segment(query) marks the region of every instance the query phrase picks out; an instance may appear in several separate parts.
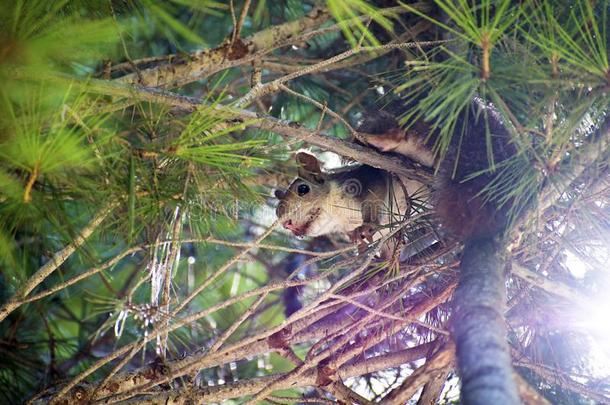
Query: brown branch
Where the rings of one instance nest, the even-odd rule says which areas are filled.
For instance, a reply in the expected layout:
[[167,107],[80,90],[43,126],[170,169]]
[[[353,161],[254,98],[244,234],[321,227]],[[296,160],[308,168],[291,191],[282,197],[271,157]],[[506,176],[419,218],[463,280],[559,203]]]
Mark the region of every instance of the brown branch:
[[[94,275],[106,269],[114,266],[124,258],[130,255],[140,251],[149,246],[143,245],[127,249],[106,262],[83,272],[64,282],[60,283],[53,287],[19,301],[19,304],[29,303],[49,296]],[[306,250],[288,248],[281,246],[265,244],[242,243],[226,241],[208,237],[209,238],[182,239],[178,242],[181,244],[188,243],[211,243],[234,247],[239,247],[265,249],[295,253],[324,258],[330,257],[355,250],[353,246],[349,246],[341,249],[324,252],[317,252]],[[163,243],[172,241],[161,241]]]
[[281,84],[280,89],[296,97],[304,100],[307,102],[312,104],[321,110],[340,121],[348,130],[352,135],[356,136],[358,134],[353,127],[340,115],[326,106],[316,100],[292,90],[285,85]]
[[112,211],[116,204],[113,202],[103,207],[85,227],[80,232],[69,245],[54,254],[52,258],[33,275],[19,289],[0,309],[0,323],[12,312],[25,302],[29,293],[33,290],[64,263],[89,237],[100,225],[103,221]]
[[[372,52],[356,55],[354,57],[335,63],[331,66],[323,70],[324,73],[340,69],[346,69],[363,64],[387,54],[394,49],[401,49],[400,43],[408,43],[413,44],[413,47],[420,49],[423,54],[423,47],[426,46],[441,44],[448,41],[440,41],[436,42],[432,41],[428,42],[422,41],[423,42],[414,41],[409,43],[418,35],[429,30],[432,25],[429,21],[419,21],[405,33],[401,34],[398,38],[394,39],[388,43],[389,47]],[[397,48],[391,48],[392,44]],[[391,87],[395,87],[395,85],[391,85]]]
[[484,34],[481,40],[480,46],[482,51],[481,79],[483,81],[489,80],[490,75],[490,60],[491,46],[492,48],[491,42],[489,38],[489,34]]
[[198,295],[214,281],[241,259],[246,256],[251,249],[270,235],[277,224],[277,221],[268,227],[268,229],[256,239],[252,247],[248,247],[244,249],[228,261],[205,280],[201,285],[196,288],[184,299],[177,305],[172,312],[171,317],[175,317],[182,309]]
[[31,200],[31,192],[39,174],[39,167],[37,163],[33,168],[25,187],[23,197],[23,202],[28,204]]
[[315,251],[291,248],[282,246],[259,243],[259,244],[252,243],[234,242],[224,240],[220,240],[212,237],[200,239],[185,239],[181,240],[181,243],[207,243],[216,244],[233,247],[253,248],[264,249],[301,254],[316,257],[330,257],[349,252],[354,250],[357,247],[354,245],[350,245],[343,248],[330,251],[320,252]]
[[236,39],[240,37],[241,30],[245,21],[246,16],[249,9],[251,0],[245,0],[245,3],[241,11],[239,19],[234,27],[234,30],[232,40],[232,44],[234,43]]
[[85,271],[64,282],[60,283],[53,287],[34,295],[28,297],[20,301],[22,303],[29,303],[44,298],[64,289],[85,279],[117,264],[125,257],[142,250],[142,247],[133,247],[122,252],[113,258],[102,264]]
[[[607,394],[600,393],[593,390],[585,385],[575,381],[557,370],[556,370],[540,365],[533,364],[523,359],[516,361],[513,365],[531,370],[550,383],[559,385],[572,391],[583,395],[592,399],[598,403],[603,404],[610,404],[610,396]],[[558,380],[558,375],[562,376]]]
[[[167,363],[168,375],[176,377],[187,374],[193,370],[207,368],[250,357],[256,356],[272,350],[266,337],[286,326],[286,322],[277,328],[273,328],[267,332],[261,333],[256,337],[238,342],[220,352],[211,354],[203,353],[187,358]],[[327,315],[337,311],[333,307],[326,310],[315,310],[307,317],[291,323],[293,330],[300,331],[290,338],[290,344],[297,344],[321,338],[352,325],[354,320],[347,317],[341,317],[337,319],[330,318],[322,322],[316,321]],[[129,391],[138,386],[142,388],[150,381],[151,375],[149,367],[133,372],[120,374],[102,386],[98,386],[96,398],[101,398],[121,392]],[[56,396],[67,395],[74,383],[80,381],[85,377],[109,362],[129,352],[133,352],[141,349],[144,343],[134,343],[121,348],[104,359],[97,362],[89,369],[80,374],[67,386],[62,389]],[[413,308],[409,311],[415,318],[447,299],[454,286],[451,286],[440,294]],[[388,336],[403,329],[405,324],[397,324],[388,332]],[[200,317],[205,316],[224,306],[223,305],[200,312]],[[243,297],[256,295],[265,290],[270,290],[268,286],[243,296]],[[79,389],[84,395],[90,396],[93,387],[83,391]],[[152,333],[148,339],[154,339],[162,330],[157,333]],[[174,327],[179,328],[187,323],[179,322]],[[418,347],[423,355],[429,349]],[[229,305],[237,301],[231,300],[223,304]],[[200,318],[191,315],[190,321]],[[278,288],[286,287],[278,284]],[[378,339],[370,344],[375,344]],[[381,355],[380,360],[385,357]]]
[[[112,353],[101,359],[76,376],[55,395],[56,399],[66,396],[74,386],[95,371],[118,358],[130,352],[136,352],[144,347],[146,342],[166,332],[170,332],[247,298],[259,295],[263,293],[303,284],[324,278],[325,274],[305,280],[285,281],[280,283],[272,283],[264,287],[250,291],[227,300],[181,319],[175,319],[171,326],[164,325],[151,332],[148,337],[140,342],[134,342],[116,350]],[[272,350],[268,345],[265,338],[301,318],[293,316],[282,324],[270,330],[265,334],[261,333],[255,337],[242,341],[218,353],[211,355],[207,353],[174,362],[175,370],[182,370],[182,375],[190,373],[193,369],[222,364],[243,358],[239,356],[244,352],[244,346],[254,351],[250,354],[244,354],[243,357],[250,357],[259,353],[259,349],[265,352]],[[140,371],[120,375],[97,388],[98,397],[101,397],[132,389],[148,382],[150,373],[147,367]],[[325,315],[326,311],[317,311],[310,319],[314,321]],[[301,326],[297,321],[296,330],[306,329],[309,324],[307,319]],[[228,356],[232,352],[237,352],[237,357]],[[261,346],[257,346],[260,342]]]
[[[368,267],[380,246],[402,228],[398,227],[393,231],[380,240],[380,245],[365,256],[363,263],[356,269],[339,280],[326,291],[316,298],[309,306],[309,311],[314,311],[318,305],[325,301],[342,286],[359,277]],[[309,312],[304,308],[294,314],[281,324],[267,331],[240,342],[240,346],[245,346],[263,338],[267,338],[273,334],[287,327],[297,319],[305,316]],[[150,389],[160,384],[171,381],[176,375],[172,375],[154,381],[147,384],[113,397],[113,401],[121,401],[130,398],[136,393]],[[178,370],[177,375],[184,375],[189,373],[196,369],[201,368],[201,365],[186,364],[184,367]],[[172,327],[175,328],[180,324],[187,324],[202,317],[201,313],[207,311],[202,311],[196,316],[188,316]],[[264,392],[258,393],[260,397],[266,396],[272,389],[271,385]],[[164,328],[161,328],[159,332],[154,333],[149,336],[150,339],[162,332]],[[218,355],[223,355],[226,361],[226,352],[218,352]],[[298,366],[297,370],[301,370]],[[174,313],[178,312],[175,309]],[[213,358],[213,355],[208,356]],[[193,296],[192,293],[189,297]]]
[[514,371],[513,376],[516,382],[519,395],[521,399],[525,405],[551,405],[549,401],[540,393],[534,388],[520,375]]
[[[337,330],[347,327],[354,322],[348,318],[344,318],[339,322],[329,322],[327,326],[317,325],[310,329],[306,326],[327,314],[319,307],[313,307],[317,310],[312,312],[310,319],[290,324],[290,319],[282,325],[267,332],[260,334],[256,337],[235,344],[219,353],[212,354],[206,353],[190,358],[178,361],[168,366],[170,376],[152,384],[148,384],[149,388],[170,379],[176,376],[184,375],[196,370],[237,360],[271,350],[266,339],[270,334],[287,327],[286,324],[290,325],[295,330],[304,330],[309,332],[297,334],[290,340],[292,344],[303,342],[328,335],[330,329]],[[100,395],[103,396],[104,391],[108,394],[124,391],[146,381],[141,378],[149,374],[146,369],[138,372],[120,376],[112,382],[108,383],[107,388],[100,389]],[[189,317],[191,321],[212,313],[207,310],[195,316]],[[429,305],[414,309],[416,314],[427,309]],[[125,399],[133,394],[119,396]],[[440,300],[447,299],[441,293]],[[330,307],[330,313],[335,311]],[[142,386],[139,390],[148,388]],[[396,329],[395,333],[401,329]]]
[[327,387],[327,391],[331,393],[338,401],[341,404],[373,405],[374,403],[368,400],[349,388],[342,382],[339,381],[331,384]]
[[[356,269],[342,278],[316,299],[311,307],[313,307],[332,297],[338,289],[345,285],[350,285],[351,280],[356,280],[368,267],[373,257],[383,244],[407,225],[411,221],[404,221],[402,224],[380,239],[377,248],[368,253],[364,262]],[[319,362],[328,359],[329,352],[333,353],[333,348],[330,347],[318,353],[307,357],[306,363],[296,368],[290,372],[286,379],[290,381],[295,381],[299,379],[302,374],[312,368],[317,366]],[[362,346],[356,345],[345,351],[339,356],[333,359],[333,366],[336,367],[341,365],[356,354],[356,350],[364,350],[369,347],[368,344],[372,345],[384,339],[378,335],[368,339]],[[350,333],[346,334],[333,343],[335,353],[340,348],[348,343],[352,338],[359,331],[354,324],[351,328]],[[276,389],[276,384],[271,384],[256,394],[253,398],[246,402],[246,404],[253,404],[264,398]],[[401,290],[389,298],[389,303],[381,308],[383,310],[402,296]],[[358,322],[363,326],[373,320],[374,314],[368,314]],[[411,321],[421,315],[410,312]],[[301,310],[291,316],[291,318],[305,311]],[[404,322],[395,322],[400,325]]]
[[332,294],[331,298],[341,301],[346,302],[352,305],[380,318],[385,318],[399,321],[408,323],[412,322],[419,325],[431,330],[441,335],[449,335],[449,332],[443,329],[438,328],[421,321],[408,317],[397,316],[383,310],[377,310],[371,307],[361,303],[352,298],[340,295],[336,295]]
[[455,360],[455,347],[453,343],[449,342],[441,349],[426,361],[424,365],[416,370],[406,378],[404,382],[389,395],[379,403],[385,405],[396,404],[406,404],[415,394],[419,388],[430,381],[433,377],[449,368]]
[[574,153],[574,157],[567,162],[566,167],[560,168],[557,174],[552,177],[546,186],[541,192],[540,204],[538,208],[541,213],[553,205],[562,195],[573,181],[578,178],[595,162],[608,153],[610,149],[610,117],[609,115],[601,125],[597,134],[595,134],[593,141],[586,144]]
[[[147,69],[141,70],[138,75],[131,73],[115,80],[119,82],[167,88],[179,87],[220,71],[248,63],[260,56],[286,44],[302,33],[314,27],[320,26],[330,18],[328,11],[317,8],[302,18],[269,28],[258,32],[242,40],[236,39],[234,44],[226,43],[218,47],[195,52],[186,57],[174,56],[171,63]],[[236,47],[239,42],[239,49]]]
[[[214,108],[220,113],[227,114],[229,119],[238,120],[247,125],[276,133],[290,140],[299,140],[307,143],[374,167],[379,168],[428,184],[432,181],[432,175],[419,168],[409,167],[402,158],[385,155],[376,151],[371,148],[348,142],[327,135],[320,131],[306,129],[295,123],[277,119],[273,117],[241,109],[232,108],[227,106],[215,105]],[[60,81],[68,80],[79,83],[86,87],[90,91],[103,94],[134,98],[145,101],[168,105],[189,111],[193,111],[204,106],[201,100],[176,94],[168,91],[138,86],[125,85],[120,83],[97,80],[80,81],[75,78],[59,75],[49,75],[49,80]]]
[[432,376],[430,380],[423,386],[422,392],[418,400],[417,405],[430,405],[439,403],[440,396],[445,386],[446,381],[449,373],[454,366],[450,365],[436,374]]
[[376,56],[393,49],[404,49],[441,44],[448,41],[430,41],[418,42],[396,43],[390,43],[378,46],[356,47],[317,63],[313,65],[307,66],[300,70],[281,77],[271,82],[260,85],[253,88],[249,92],[236,102],[236,106],[241,107],[247,106],[255,99],[279,90],[284,83],[299,77],[321,71],[341,61],[361,52],[368,52],[372,53]]
[[[295,383],[290,382],[285,378],[287,374],[280,374],[243,380],[218,386],[199,388],[194,392],[189,388],[163,393],[156,393],[128,402],[132,404],[178,404],[189,395],[193,395],[205,403],[218,402],[254,394],[275,381],[283,389],[288,389],[299,387],[315,386],[317,377],[314,369],[305,374]],[[374,357],[352,364],[341,367],[337,370],[337,377],[343,380],[395,367],[422,358],[423,351],[416,347],[389,354]]]
[[[328,136],[321,132],[304,128],[290,123],[266,116],[257,116],[258,119],[248,124],[251,126],[267,130],[278,134],[288,139],[296,139],[321,148],[325,150],[334,152],[340,155],[371,166],[389,171],[427,184],[431,182],[432,176],[428,174],[423,170],[409,167],[402,158],[385,155],[378,152],[370,148]],[[255,119],[252,113],[239,113],[239,118],[245,119]]]
[[230,48],[232,47],[238,35],[236,35],[237,31],[237,26],[238,26],[236,17],[235,10],[234,0],[229,0],[229,7],[232,21],[233,25],[233,30],[230,43]]
[[[333,366],[339,367],[348,360],[363,352],[367,349],[383,341],[386,337],[391,336],[403,329],[409,322],[394,322],[393,325],[386,328],[383,333],[375,334],[360,345],[353,345],[343,352],[337,357],[332,359]],[[278,382],[272,383],[267,386],[246,403],[254,403],[264,397],[284,383],[289,382],[297,383],[308,369],[307,365],[295,369],[283,378],[282,382]],[[409,310],[409,318],[416,319],[429,311],[447,299],[453,291],[454,285],[451,285],[446,288],[438,295],[432,299],[428,300],[423,304]],[[324,350],[320,354],[308,359],[309,366],[316,365],[328,355]],[[342,337],[335,345],[337,348],[348,342],[352,338],[353,334],[349,334]],[[367,315],[362,322],[364,325],[372,320],[371,315]]]
[[[236,37],[235,41],[226,43],[216,48],[203,50],[192,53],[184,57],[180,55],[171,55],[167,57],[169,63],[132,73],[115,80],[120,82],[154,87],[167,88],[179,87],[215,73],[226,69],[246,64],[281,47],[304,42],[318,36],[338,31],[345,27],[371,18],[366,15],[343,21],[341,25],[337,24],[321,29],[309,31],[313,28],[320,26],[331,18],[330,13],[324,9],[316,8],[302,18],[265,29],[241,40]],[[399,6],[378,10],[379,14],[386,15],[408,13],[412,11]],[[409,5],[414,9],[425,11],[430,8],[429,4],[422,2]],[[235,45],[239,43],[239,50]]]
[[269,292],[264,292],[266,293],[261,294],[257,300],[253,304],[249,306],[239,318],[233,322],[229,328],[223,332],[221,336],[219,336],[215,343],[210,347],[209,352],[216,352],[237,329],[252,315],[268,296]]
[[336,402],[332,400],[326,398],[312,397],[305,398],[301,397],[275,396],[268,396],[267,399],[269,401],[274,401],[281,404],[289,404],[296,403],[300,404],[305,403],[312,403],[318,405],[323,404],[332,405],[336,405]]

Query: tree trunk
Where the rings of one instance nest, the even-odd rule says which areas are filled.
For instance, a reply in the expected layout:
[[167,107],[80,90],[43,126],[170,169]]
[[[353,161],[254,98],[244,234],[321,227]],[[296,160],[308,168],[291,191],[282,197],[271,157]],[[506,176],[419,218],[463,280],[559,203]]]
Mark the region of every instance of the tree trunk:
[[460,281],[455,293],[454,303],[453,327],[461,386],[461,402],[466,405],[519,404],[516,386],[512,376],[513,372],[506,336],[506,330],[503,316],[505,304],[505,290],[504,261],[501,255],[503,244],[491,238],[481,238],[467,241],[460,266]]

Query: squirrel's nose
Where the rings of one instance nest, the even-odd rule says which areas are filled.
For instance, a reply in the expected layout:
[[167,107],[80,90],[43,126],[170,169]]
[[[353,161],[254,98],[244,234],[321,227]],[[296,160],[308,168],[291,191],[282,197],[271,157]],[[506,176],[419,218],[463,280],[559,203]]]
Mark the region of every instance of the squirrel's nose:
[[285,220],[282,224],[284,228],[290,230],[294,230],[295,227],[291,219]]

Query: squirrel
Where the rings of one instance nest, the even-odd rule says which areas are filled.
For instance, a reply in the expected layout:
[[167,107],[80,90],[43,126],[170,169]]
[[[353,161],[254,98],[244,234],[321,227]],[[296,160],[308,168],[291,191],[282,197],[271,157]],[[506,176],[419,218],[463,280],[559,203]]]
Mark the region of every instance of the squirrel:
[[435,145],[441,133],[434,126],[422,120],[400,125],[397,117],[401,114],[384,111],[366,113],[357,130],[364,135],[365,142],[381,151],[401,154],[425,166],[436,169],[436,180],[430,190],[423,184],[410,179],[401,178],[383,170],[364,165],[348,166],[335,172],[324,173],[316,156],[303,152],[297,153],[298,175],[286,191],[276,189],[275,196],[280,200],[276,212],[281,224],[296,236],[317,236],[335,233],[347,234],[353,241],[366,240],[371,241],[371,233],[413,213],[411,201],[416,195],[427,201],[424,205],[431,205],[436,216],[448,233],[462,239],[492,235],[503,229],[508,223],[508,204],[501,204],[485,195],[485,187],[499,174],[490,169],[515,155],[517,151],[498,111],[476,96],[457,121],[450,145],[443,156],[435,152]]
[[420,182],[396,176],[386,171],[365,165],[348,166],[331,172],[322,171],[320,161],[312,154],[305,152],[297,152],[296,157],[298,168],[298,176],[290,185],[287,190],[276,190],[275,195],[279,200],[276,213],[282,225],[296,236],[318,236],[336,233],[348,235],[353,242],[367,241],[372,242],[388,233],[392,224],[399,222],[412,213],[413,209],[412,199],[426,196],[426,187]]

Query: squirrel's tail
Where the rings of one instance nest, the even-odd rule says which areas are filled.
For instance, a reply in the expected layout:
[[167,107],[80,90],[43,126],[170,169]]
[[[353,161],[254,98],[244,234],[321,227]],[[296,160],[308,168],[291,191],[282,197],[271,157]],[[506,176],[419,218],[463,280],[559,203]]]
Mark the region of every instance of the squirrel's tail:
[[[497,110],[490,104],[476,97],[460,115],[453,130],[450,142],[444,142],[448,146],[443,150],[437,146],[442,134],[432,125],[421,120],[399,124],[399,118],[413,106],[400,104],[400,100],[390,102],[383,110],[365,113],[358,127],[358,131],[382,137],[386,134],[395,143],[398,130],[402,130],[400,142],[413,142],[413,137],[420,137],[418,144],[424,145],[435,153],[437,180],[433,186],[432,201],[438,217],[443,225],[452,233],[462,239],[490,234],[496,234],[508,225],[510,201],[501,203],[499,198],[490,191],[489,185],[498,179],[507,160],[513,158],[517,153],[509,132]],[[393,150],[400,151],[398,146]]]

